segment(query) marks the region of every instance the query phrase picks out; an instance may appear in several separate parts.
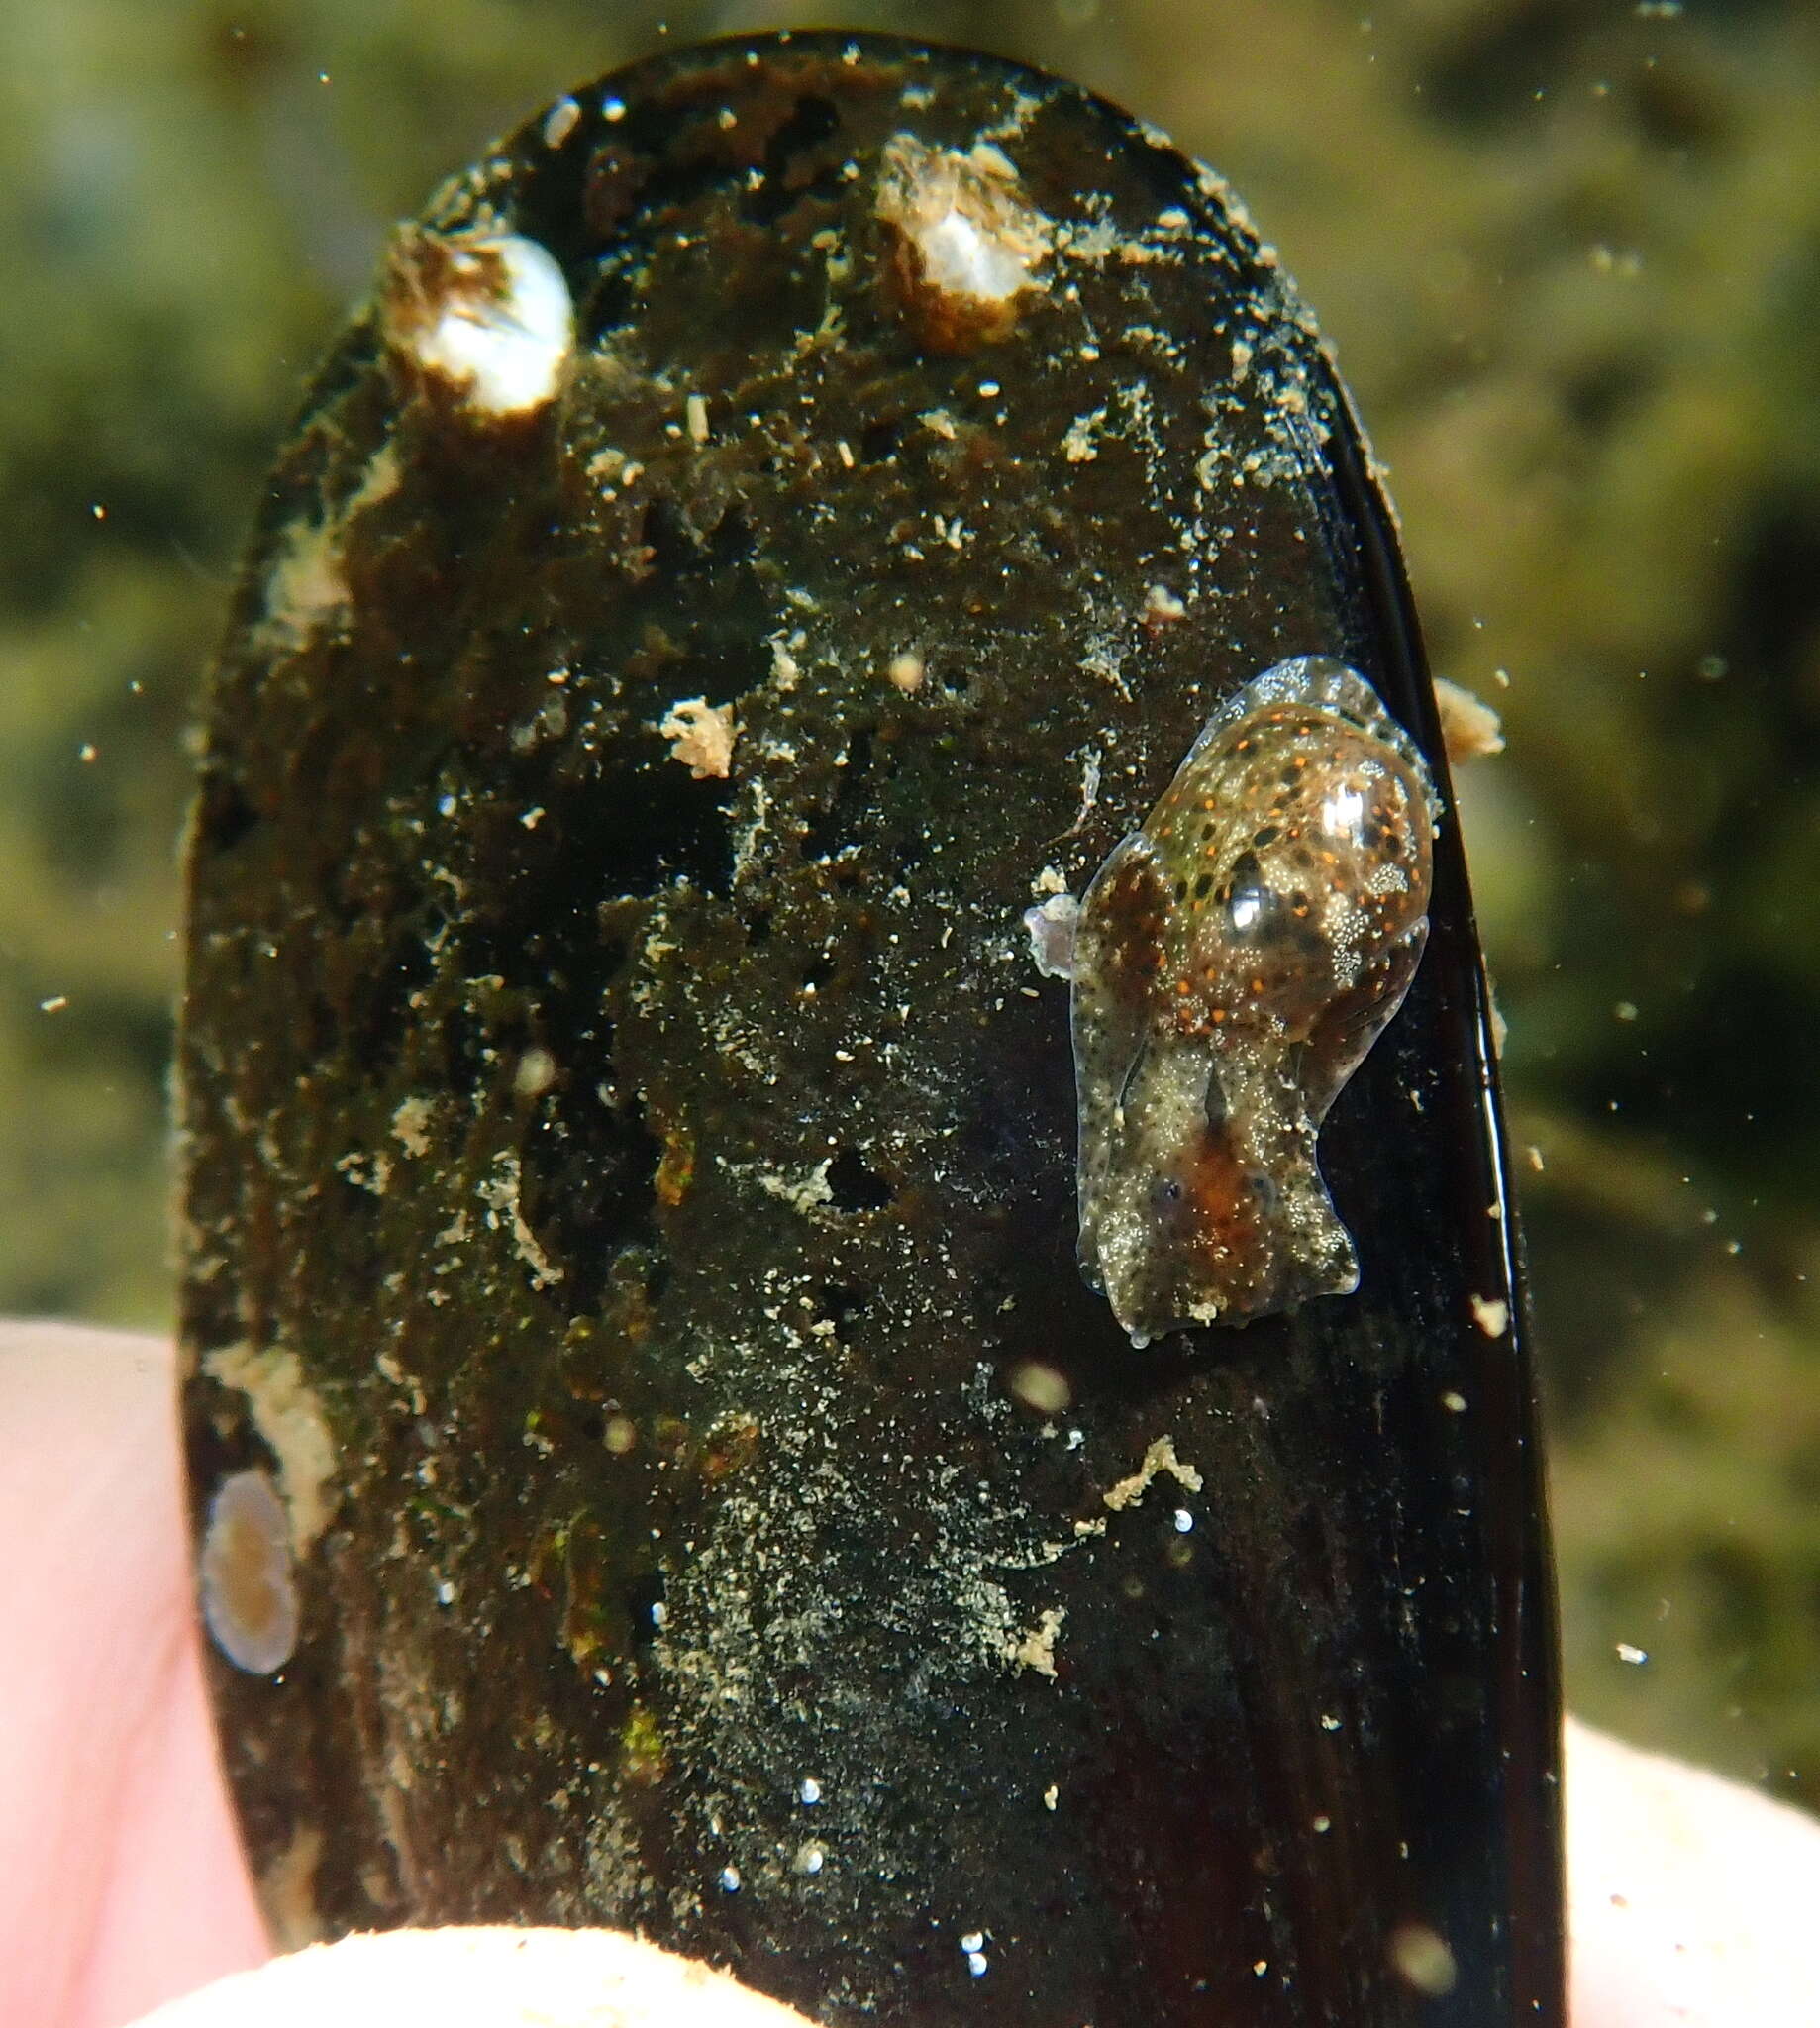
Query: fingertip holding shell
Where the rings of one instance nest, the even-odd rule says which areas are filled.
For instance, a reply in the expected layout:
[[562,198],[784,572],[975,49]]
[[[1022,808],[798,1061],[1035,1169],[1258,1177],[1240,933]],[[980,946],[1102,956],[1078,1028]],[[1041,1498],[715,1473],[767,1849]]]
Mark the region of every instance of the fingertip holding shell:
[[235,1667],[253,1674],[274,1674],[290,1659],[298,1639],[300,1618],[288,1512],[267,1471],[256,1468],[232,1474],[221,1482],[211,1500],[199,1558],[199,1588],[204,1621],[218,1648]]

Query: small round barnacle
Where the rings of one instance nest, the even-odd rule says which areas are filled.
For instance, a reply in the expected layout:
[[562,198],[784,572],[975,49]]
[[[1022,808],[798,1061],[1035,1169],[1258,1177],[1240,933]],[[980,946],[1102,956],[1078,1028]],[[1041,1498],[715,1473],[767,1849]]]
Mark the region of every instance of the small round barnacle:
[[392,241],[379,296],[380,329],[394,355],[478,415],[507,418],[530,415],[553,401],[573,347],[573,304],[563,271],[545,246],[523,235],[485,230],[442,233],[414,225],[402,228]]
[[294,1653],[300,1625],[290,1522],[287,1510],[267,1471],[254,1468],[231,1474],[219,1484],[210,1502],[199,1558],[199,1592],[205,1623],[218,1648],[235,1667],[253,1674],[274,1674]]
[[1048,286],[1041,273],[1055,237],[1050,221],[1022,198],[1013,166],[999,150],[983,143],[967,153],[930,147],[902,133],[885,143],[873,211],[889,237],[888,289],[902,317],[927,351],[958,354],[1008,335],[1016,324],[1026,295]]

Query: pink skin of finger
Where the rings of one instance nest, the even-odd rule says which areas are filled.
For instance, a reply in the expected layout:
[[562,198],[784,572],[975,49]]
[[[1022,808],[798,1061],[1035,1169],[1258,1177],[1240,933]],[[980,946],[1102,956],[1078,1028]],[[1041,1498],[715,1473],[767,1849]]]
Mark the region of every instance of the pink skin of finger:
[[[158,2007],[157,2028],[282,2027],[331,2019],[341,2028],[410,2017],[467,2022],[477,1995],[502,1995],[486,2018],[671,2028],[787,2028],[797,2017],[697,1967],[609,1932],[449,1930],[357,1939],[272,1962],[219,1770],[204,1691],[181,1484],[171,1350],[155,1341],[65,1326],[0,1323],[0,2021],[7,2028],[117,2028]],[[1820,2019],[1820,1964],[1808,1937],[1820,1893],[1820,1824],[1758,1794],[1569,1724],[1567,1749],[1573,2028],[1809,2028]]]
[[156,1341],[50,1325],[15,1324],[0,1330],[0,1623],[7,1629],[0,1686],[0,2019],[11,2028],[110,2028],[171,1995],[259,1962],[269,1953],[230,1815],[204,1697],[181,1485],[170,1350]]

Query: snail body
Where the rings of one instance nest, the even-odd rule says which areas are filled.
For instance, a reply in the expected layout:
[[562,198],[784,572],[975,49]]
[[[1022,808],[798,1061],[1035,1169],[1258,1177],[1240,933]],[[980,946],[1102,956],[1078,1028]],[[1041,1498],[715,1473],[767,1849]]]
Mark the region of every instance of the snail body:
[[1277,663],[1214,712],[1147,820],[1112,852],[1083,896],[1074,937],[1071,1015],[1078,1097],[1079,1262],[1137,1345],[1192,1324],[1235,1323],[1358,1287],[1359,1259],[1315,1163],[1318,1130],[1334,1100],[1400,1006],[1424,951],[1439,801],[1423,758],[1363,677],[1331,658],[1307,656]]

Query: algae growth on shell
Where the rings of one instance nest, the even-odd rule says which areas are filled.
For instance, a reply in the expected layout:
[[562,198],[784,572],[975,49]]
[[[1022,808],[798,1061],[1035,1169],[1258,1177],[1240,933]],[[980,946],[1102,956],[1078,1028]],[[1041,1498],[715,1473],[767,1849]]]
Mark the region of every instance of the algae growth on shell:
[[[1386,515],[1313,326],[1228,192],[1149,130],[1073,87],[995,60],[879,40],[807,36],[685,51],[572,94],[455,178],[394,242],[374,294],[318,375],[264,499],[211,690],[196,820],[182,1058],[190,1452],[197,1511],[236,1472],[268,1472],[292,1519],[296,1648],[271,1676],[218,1663],[212,1679],[249,1843],[285,1935],[478,1919],[630,1924],[832,2019],[1153,2022],[1465,2021],[1488,2003],[1559,2007],[1549,1603],[1521,1328],[1488,1341],[1471,1302],[1522,1301],[1513,1283],[1478,959],[1456,841],[1437,841],[1429,948],[1402,1013],[1334,1106],[1322,1150],[1337,1204],[1375,1271],[1356,1295],[1136,1352],[1073,1265],[1075,1093],[1065,998],[1032,964],[1022,913],[1084,883],[1143,815],[1219,700],[1285,657],[1327,653],[1365,673],[1441,772],[1433,711]],[[1393,1944],[1415,1923],[1449,1952],[1459,2002],[1417,1992]]]

